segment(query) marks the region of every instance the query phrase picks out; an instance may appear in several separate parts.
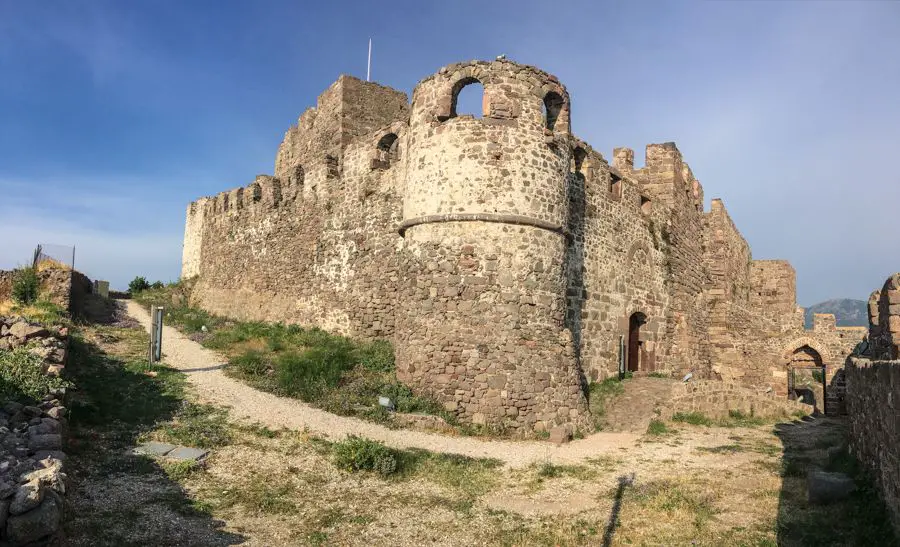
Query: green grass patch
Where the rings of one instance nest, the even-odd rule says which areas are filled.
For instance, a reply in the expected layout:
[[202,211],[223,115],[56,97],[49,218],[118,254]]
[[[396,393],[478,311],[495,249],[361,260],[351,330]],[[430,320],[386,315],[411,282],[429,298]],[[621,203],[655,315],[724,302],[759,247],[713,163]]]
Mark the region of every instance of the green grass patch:
[[439,415],[452,425],[457,426],[455,416],[445,411],[442,405],[430,398],[416,395],[396,378],[393,347],[387,340],[360,341],[328,333],[322,329],[255,321],[231,321],[185,305],[184,287],[179,283],[160,289],[149,288],[136,294],[134,299],[145,306],[162,305],[166,307],[166,322],[179,328],[207,347],[220,351],[228,357],[225,373],[262,390],[299,399],[333,413],[357,417],[388,424],[392,421],[391,414],[378,404],[379,397],[389,397],[397,412]]
[[699,412],[677,412],[672,417],[672,421],[694,425],[703,426],[710,426],[714,425],[714,421],[703,413]]
[[40,401],[45,394],[54,389],[70,386],[70,383],[60,378],[46,376],[42,371],[42,358],[29,352],[27,348],[21,347],[11,351],[0,350],[0,398],[7,400],[17,400],[25,403]]
[[648,426],[647,434],[651,436],[661,436],[666,435],[672,432],[672,431],[667,425],[664,421],[657,419],[652,419]]
[[224,409],[211,405],[199,404],[191,402],[185,402],[172,420],[163,425],[159,434],[165,440],[174,444],[179,444],[201,448],[213,448],[227,445],[231,443],[233,439],[228,420],[227,413]]

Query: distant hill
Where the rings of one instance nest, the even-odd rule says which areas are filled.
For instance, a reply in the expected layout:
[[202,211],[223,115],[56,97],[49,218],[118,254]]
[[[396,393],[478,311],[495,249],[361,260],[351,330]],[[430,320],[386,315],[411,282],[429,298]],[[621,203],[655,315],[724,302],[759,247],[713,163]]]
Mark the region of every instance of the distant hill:
[[818,313],[833,313],[836,318],[836,322],[837,326],[868,326],[867,305],[866,301],[851,299],[832,299],[808,307],[805,311],[805,324],[807,329],[812,328],[813,322],[813,314]]

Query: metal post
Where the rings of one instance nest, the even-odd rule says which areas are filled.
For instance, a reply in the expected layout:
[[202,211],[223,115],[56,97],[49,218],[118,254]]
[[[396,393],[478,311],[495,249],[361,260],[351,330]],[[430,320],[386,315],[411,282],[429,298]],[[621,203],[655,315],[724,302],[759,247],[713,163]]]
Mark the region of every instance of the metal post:
[[625,350],[624,335],[620,335],[619,340],[619,380],[624,379],[625,373]]
[[367,75],[366,82],[370,81],[371,58],[372,45],[372,41],[370,37],[368,47]]
[[75,247],[73,244],[72,255],[71,268],[74,273],[75,267],[74,269],[75,253]]
[[157,362],[161,361],[162,351],[161,353],[162,340],[163,314],[164,308],[160,306],[155,309],[156,315],[156,334],[155,341],[156,341],[154,361]]

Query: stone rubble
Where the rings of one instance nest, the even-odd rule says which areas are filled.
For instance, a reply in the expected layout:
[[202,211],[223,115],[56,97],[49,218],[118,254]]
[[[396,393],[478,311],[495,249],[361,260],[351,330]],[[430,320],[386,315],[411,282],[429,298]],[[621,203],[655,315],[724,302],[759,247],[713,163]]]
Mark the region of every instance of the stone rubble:
[[[63,451],[67,423],[66,418],[67,410],[63,404],[67,389],[63,387],[48,392],[36,406],[27,405],[14,401],[0,401],[0,545],[51,545],[59,536],[65,508],[64,500],[68,479],[64,469],[65,455]],[[42,359],[42,373],[51,376],[60,376],[64,373],[68,344],[68,333],[65,327],[46,327],[29,323],[25,320],[0,316],[0,351],[8,351],[22,347]]]

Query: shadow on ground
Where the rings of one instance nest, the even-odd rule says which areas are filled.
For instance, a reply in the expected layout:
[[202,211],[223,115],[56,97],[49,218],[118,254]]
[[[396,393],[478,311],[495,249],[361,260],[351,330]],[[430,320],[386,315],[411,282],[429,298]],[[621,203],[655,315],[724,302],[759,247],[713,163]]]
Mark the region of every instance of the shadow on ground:
[[[143,330],[123,328],[94,328],[86,324],[82,330],[84,337],[76,335],[71,338],[69,369],[77,388],[70,400],[69,474],[74,483],[67,499],[70,504],[66,532],[70,545],[98,546],[143,545],[225,546],[244,543],[245,537],[222,530],[224,523],[211,517],[207,509],[194,503],[178,483],[171,479],[161,464],[149,457],[130,455],[140,435],[171,419],[183,404],[183,377],[172,370],[158,369],[155,378],[144,374],[138,337],[145,337]],[[106,315],[104,323],[116,325],[115,313]]]
[[[847,424],[844,418],[819,417],[775,425],[775,434],[781,439],[784,451],[780,472],[783,478],[780,494],[777,527],[778,546],[860,546],[899,547],[900,543],[894,535],[883,504],[872,487],[872,483],[847,450]],[[811,505],[807,499],[807,474],[815,469],[845,473],[855,480],[858,489],[847,499],[825,505]]]

